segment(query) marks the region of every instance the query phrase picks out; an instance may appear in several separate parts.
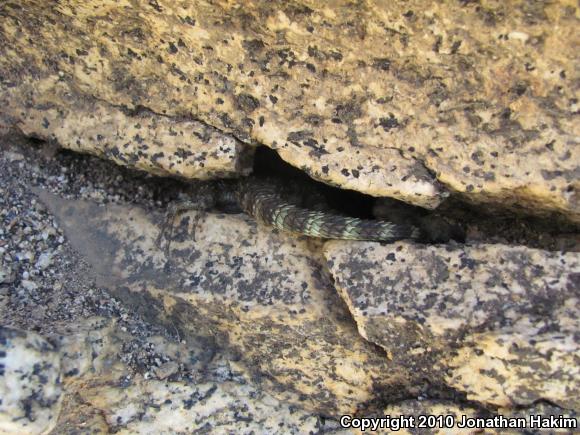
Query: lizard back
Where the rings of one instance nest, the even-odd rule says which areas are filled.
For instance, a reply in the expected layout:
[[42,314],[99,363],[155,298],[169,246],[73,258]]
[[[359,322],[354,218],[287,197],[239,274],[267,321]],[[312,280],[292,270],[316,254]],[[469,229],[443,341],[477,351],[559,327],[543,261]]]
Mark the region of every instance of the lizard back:
[[244,211],[255,218],[259,222],[272,226],[281,230],[314,237],[333,239],[379,241],[394,241],[402,239],[417,239],[419,235],[419,229],[410,225],[402,225],[387,221],[350,217],[324,211],[316,211],[304,208],[290,202],[284,197],[284,187],[267,181],[253,178],[249,178],[244,180],[240,180],[237,193],[239,204]]

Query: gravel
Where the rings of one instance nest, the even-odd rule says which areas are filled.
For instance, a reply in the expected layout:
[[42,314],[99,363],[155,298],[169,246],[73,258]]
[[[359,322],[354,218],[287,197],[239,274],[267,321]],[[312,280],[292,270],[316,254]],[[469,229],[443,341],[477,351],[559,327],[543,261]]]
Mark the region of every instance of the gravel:
[[143,207],[156,208],[163,207],[167,200],[161,193],[166,189],[171,192],[172,180],[160,180],[136,171],[131,171],[94,157],[58,150],[46,143],[23,138],[12,132],[0,138],[0,318],[3,325],[39,332],[44,335],[58,334],[76,320],[93,316],[114,319],[121,330],[128,332],[131,336],[124,345],[121,359],[137,373],[158,373],[163,379],[177,372],[168,357],[159,354],[149,342],[150,337],[161,336],[177,341],[174,331],[167,331],[159,326],[148,323],[114,298],[103,288],[97,287],[91,268],[71,247],[52,216],[30,190],[34,187],[39,187],[69,199],[84,199],[99,203],[136,203]]

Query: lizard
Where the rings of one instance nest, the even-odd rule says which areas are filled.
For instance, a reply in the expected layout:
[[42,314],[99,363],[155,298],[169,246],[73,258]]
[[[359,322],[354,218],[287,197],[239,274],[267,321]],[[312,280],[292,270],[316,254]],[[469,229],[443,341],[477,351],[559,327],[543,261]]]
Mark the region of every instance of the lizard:
[[384,220],[367,219],[345,216],[335,212],[323,210],[316,210],[300,206],[296,193],[288,183],[284,184],[271,178],[262,179],[253,175],[243,178],[218,180],[192,183],[188,200],[171,203],[166,214],[166,222],[158,238],[158,242],[164,237],[167,227],[172,231],[174,217],[182,211],[193,210],[206,211],[218,206],[232,210],[232,206],[252,216],[258,223],[296,234],[325,239],[355,240],[391,242],[403,239],[419,240],[421,230],[413,225],[399,224]]

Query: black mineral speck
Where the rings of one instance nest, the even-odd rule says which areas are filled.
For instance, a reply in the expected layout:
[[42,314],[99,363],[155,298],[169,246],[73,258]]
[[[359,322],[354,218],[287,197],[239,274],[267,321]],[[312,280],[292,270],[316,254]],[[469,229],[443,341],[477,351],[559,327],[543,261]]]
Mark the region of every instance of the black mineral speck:
[[329,56],[336,61],[341,61],[343,59],[343,55],[339,52],[338,52],[334,51],[336,52],[331,52],[330,51]]
[[510,108],[506,108],[502,110],[499,115],[501,119],[505,120],[509,120],[510,119],[512,114],[512,110]]
[[547,170],[541,170],[541,174],[543,178],[547,181],[550,181],[563,175],[563,172],[560,170],[549,171]]
[[169,42],[169,46],[167,50],[170,54],[176,54],[178,51],[178,49],[173,42]]
[[342,104],[337,105],[335,109],[336,118],[337,117],[343,121],[343,122],[348,123],[362,116],[362,111],[360,106],[357,102],[353,101],[349,101],[349,102]]
[[303,141],[304,145],[311,147],[315,147],[318,146],[318,142],[314,139],[312,138],[308,138]]
[[460,269],[467,268],[471,270],[475,269],[476,261],[470,258],[463,257],[462,256],[461,261]]
[[400,125],[396,117],[391,113],[389,113],[389,117],[388,118],[384,117],[380,118],[379,121],[380,126],[387,132],[391,130],[392,129],[399,127]]
[[193,27],[196,23],[196,20],[191,18],[190,16],[185,16],[187,17],[182,18],[182,21],[187,24]]
[[259,100],[251,95],[243,93],[238,95],[235,97],[236,107],[241,110],[247,112],[252,112],[260,106]]
[[260,52],[264,49],[265,45],[261,40],[257,39],[253,39],[251,40],[246,40],[242,42],[242,44],[245,50],[254,55]]
[[517,83],[516,84],[510,91],[516,95],[518,96],[522,96],[526,91],[528,87],[528,85],[527,83],[522,81]]
[[323,119],[322,117],[318,115],[312,114],[313,115],[308,115],[305,117],[305,121],[309,124],[316,126],[320,125],[322,123]]
[[390,68],[391,64],[391,60],[387,58],[376,58],[374,59],[373,60],[373,68],[384,71],[388,71]]
[[312,132],[307,130],[300,130],[298,131],[290,132],[287,137],[287,141],[297,143],[297,142],[301,142],[311,137],[312,136]]
[[151,7],[153,7],[154,10],[158,12],[162,12],[163,10],[157,1],[158,0],[149,0],[149,2],[148,2]]
[[483,155],[484,154],[480,151],[477,151],[471,154],[471,159],[476,163],[481,166],[484,163],[482,159]]
[[462,41],[455,41],[452,45],[451,50],[451,54],[456,54],[460,47],[462,43]]
[[433,44],[432,51],[436,53],[438,53],[442,44],[442,36],[438,35],[435,40],[435,43]]

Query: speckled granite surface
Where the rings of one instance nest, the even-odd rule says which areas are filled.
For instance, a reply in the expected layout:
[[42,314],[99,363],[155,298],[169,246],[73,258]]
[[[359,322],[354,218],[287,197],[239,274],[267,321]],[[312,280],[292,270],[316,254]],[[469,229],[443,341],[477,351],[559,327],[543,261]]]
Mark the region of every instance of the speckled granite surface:
[[160,219],[138,208],[114,206],[103,208],[89,202],[66,201],[39,191],[41,198],[67,230],[73,245],[91,263],[98,275],[98,281],[124,303],[133,307],[146,318],[178,329],[181,337],[205,350],[197,358],[209,361],[217,349],[243,361],[252,375],[252,379],[281,400],[311,411],[332,415],[351,413],[363,408],[382,394],[394,399],[422,387],[405,383],[409,375],[406,367],[391,365],[382,352],[359,335],[323,267],[319,241],[258,227],[251,219],[243,216],[196,212],[186,213],[177,221],[168,255],[163,247],[155,245]]
[[[327,242],[287,234],[256,223],[246,215],[226,215],[214,211],[185,213],[175,220],[170,248],[154,244],[163,220],[158,196],[169,194],[159,181],[95,158],[72,153],[46,154],[46,144],[20,144],[5,141],[0,158],[1,219],[0,236],[0,319],[15,327],[14,340],[5,335],[0,347],[0,366],[27,376],[0,378],[0,396],[11,398],[0,406],[0,429],[38,433],[54,426],[53,433],[75,433],[80,427],[96,431],[170,431],[220,427],[245,432],[278,426],[281,432],[351,433],[337,428],[338,413],[359,411],[359,415],[417,416],[427,413],[473,417],[576,415],[578,381],[578,254],[574,244],[553,243],[565,234],[551,235],[532,225],[521,235],[519,225],[504,242],[484,243],[469,230],[467,244],[434,245]],[[505,244],[527,242],[541,249]],[[45,344],[39,348],[25,344],[31,341]],[[94,321],[96,313],[106,318]]]
[[576,253],[563,253],[500,245],[446,246],[423,246],[403,242],[382,246],[370,243],[350,244],[346,242],[333,241],[325,245],[325,253],[337,288],[348,305],[362,335],[385,349],[390,356],[402,366],[411,367],[435,383],[442,382],[465,394],[468,399],[504,407],[527,405],[546,399],[565,408],[579,409],[580,347],[578,342],[580,287],[580,256]]
[[[152,434],[159,433],[189,433],[193,431],[230,432],[247,434],[259,432],[278,433],[310,433],[323,430],[327,433],[354,433],[340,430],[335,422],[324,422],[317,416],[291,407],[258,390],[240,378],[232,379],[227,363],[214,361],[214,367],[206,372],[206,377],[194,383],[166,379],[158,374],[151,376],[134,375],[121,362],[119,357],[127,343],[127,336],[114,323],[102,318],[89,318],[84,321],[68,324],[70,332],[45,338],[31,331],[0,328],[0,362],[6,369],[5,376],[0,376],[0,390],[3,399],[0,405],[0,433],[5,434],[56,434],[85,432],[90,433]],[[181,368],[192,364],[191,355],[172,343],[155,336],[157,351],[170,355],[175,365]]]
[[[578,78],[578,5],[564,0],[549,3],[511,2],[389,2],[376,0],[363,3],[302,1],[198,2],[176,4],[160,0],[139,7],[110,1],[94,3],[69,0],[53,6],[40,1],[28,0],[19,4],[7,2],[0,9],[0,68],[4,74],[0,86],[1,112],[27,133],[57,140],[65,146],[110,156],[124,163],[189,176],[211,176],[217,159],[202,154],[197,140],[179,122],[184,119],[197,120],[250,145],[263,144],[276,149],[284,159],[323,181],[378,196],[389,196],[427,207],[437,206],[445,189],[463,193],[472,200],[520,206],[536,212],[558,210],[578,222]],[[117,117],[90,131],[90,138],[77,143],[84,121],[91,116],[96,101],[108,112],[124,111],[146,113],[153,119],[163,115],[176,122],[174,140],[144,125],[138,129],[133,118]],[[232,148],[222,171],[235,171],[237,155]],[[196,157],[193,161],[178,154],[189,151],[182,136],[191,138],[189,149]]]

